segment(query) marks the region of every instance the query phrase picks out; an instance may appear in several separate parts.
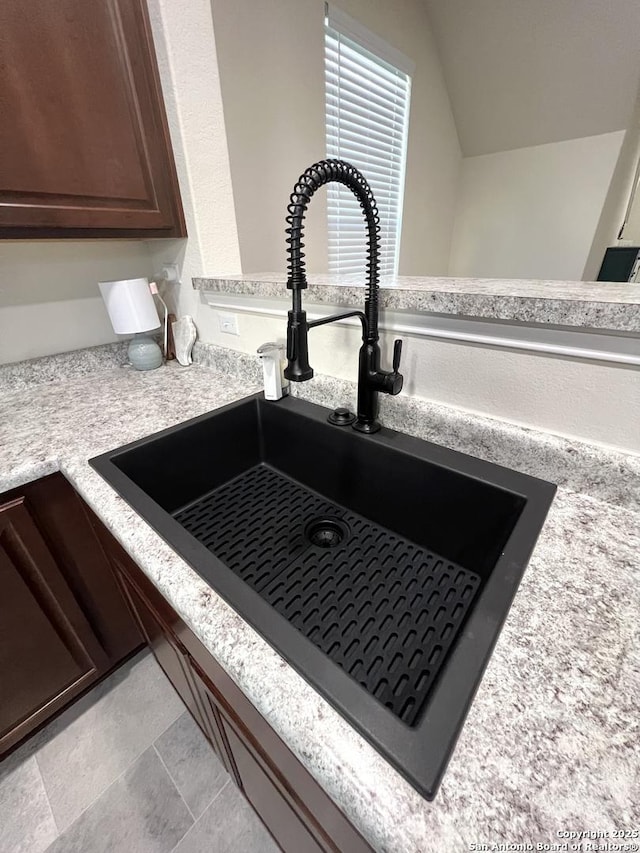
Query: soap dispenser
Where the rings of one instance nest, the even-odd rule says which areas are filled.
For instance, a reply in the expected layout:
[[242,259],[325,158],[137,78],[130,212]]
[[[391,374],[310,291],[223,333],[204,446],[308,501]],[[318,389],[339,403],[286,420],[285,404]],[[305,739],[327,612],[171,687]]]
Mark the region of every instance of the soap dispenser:
[[267,342],[259,347],[257,351],[258,355],[262,362],[263,369],[264,389],[264,395],[266,400],[278,400],[289,394],[289,383],[284,377],[283,373],[284,359],[284,347],[275,342]]

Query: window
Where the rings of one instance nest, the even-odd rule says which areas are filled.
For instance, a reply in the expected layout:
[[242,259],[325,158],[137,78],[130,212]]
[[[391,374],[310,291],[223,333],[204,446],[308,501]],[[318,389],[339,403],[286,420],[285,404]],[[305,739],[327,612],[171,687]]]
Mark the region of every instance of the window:
[[[411,80],[411,62],[385,42],[333,7],[327,8],[325,22],[325,72],[327,156],[348,161],[361,171],[369,183],[378,203],[381,229],[380,271],[382,276],[395,276],[398,270]],[[365,269],[366,246],[363,215],[357,200],[348,188],[332,182],[328,187],[328,218],[329,272],[340,276],[361,275]]]

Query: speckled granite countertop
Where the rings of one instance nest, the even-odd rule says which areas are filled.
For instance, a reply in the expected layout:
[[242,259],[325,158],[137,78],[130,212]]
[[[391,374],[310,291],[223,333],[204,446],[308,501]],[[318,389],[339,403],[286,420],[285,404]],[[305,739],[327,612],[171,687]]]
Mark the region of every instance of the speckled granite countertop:
[[[383,411],[385,422],[421,436],[561,483],[558,493],[434,803],[427,803],[258,635],[87,465],[88,458],[256,391],[254,362],[224,351],[202,348],[198,356],[205,364],[140,373],[121,367],[55,381],[50,369],[41,384],[16,384],[21,371],[14,368],[10,385],[0,380],[0,492],[60,469],[168,599],[278,733],[377,850],[446,853],[469,850],[471,844],[559,842],[559,831],[640,829],[640,565],[640,460],[397,397]],[[353,390],[346,384],[320,378],[304,385],[305,395],[319,402],[343,403]]]
[[[420,277],[397,277],[381,282],[380,303],[383,309],[438,313],[451,315],[631,332],[640,332],[640,284],[596,282],[572,282],[549,280],[520,280]],[[286,276],[281,273],[263,273],[223,277],[193,278],[194,289],[250,296],[286,298]],[[338,305],[361,306],[364,280],[348,281],[324,275],[308,275],[309,286],[306,297],[309,303]]]

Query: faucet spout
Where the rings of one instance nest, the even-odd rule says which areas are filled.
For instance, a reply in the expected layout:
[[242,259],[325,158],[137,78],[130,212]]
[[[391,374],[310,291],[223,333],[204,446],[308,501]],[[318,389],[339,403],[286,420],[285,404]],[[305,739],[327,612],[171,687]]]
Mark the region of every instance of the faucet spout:
[[[378,392],[396,394],[402,389],[402,377],[399,373],[399,356],[392,372],[380,370],[380,357],[378,325],[379,261],[380,224],[376,201],[366,179],[354,166],[342,160],[327,159],[310,166],[300,177],[290,197],[287,220],[288,268],[287,288],[292,291],[292,308],[288,315],[287,344],[287,366],[284,376],[292,381],[306,381],[314,376],[308,357],[308,332],[310,328],[352,316],[359,316],[363,325],[362,345],[359,358],[358,411],[353,428],[366,434],[379,430],[377,396]],[[339,182],[351,189],[358,200],[364,216],[367,236],[367,277],[364,312],[348,312],[309,322],[302,306],[302,292],[307,286],[303,247],[304,219],[310,199],[319,188],[330,182]]]

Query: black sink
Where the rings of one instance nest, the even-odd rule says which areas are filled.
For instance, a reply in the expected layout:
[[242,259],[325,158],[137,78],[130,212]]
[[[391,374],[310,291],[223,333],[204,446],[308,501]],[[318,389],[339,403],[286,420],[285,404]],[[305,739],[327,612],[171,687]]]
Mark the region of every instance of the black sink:
[[434,796],[470,704],[538,536],[556,488],[551,484],[387,429],[369,437],[327,422],[328,410],[294,398],[270,403],[256,395],[91,460],[91,464],[187,561],[311,683],[429,800]]

